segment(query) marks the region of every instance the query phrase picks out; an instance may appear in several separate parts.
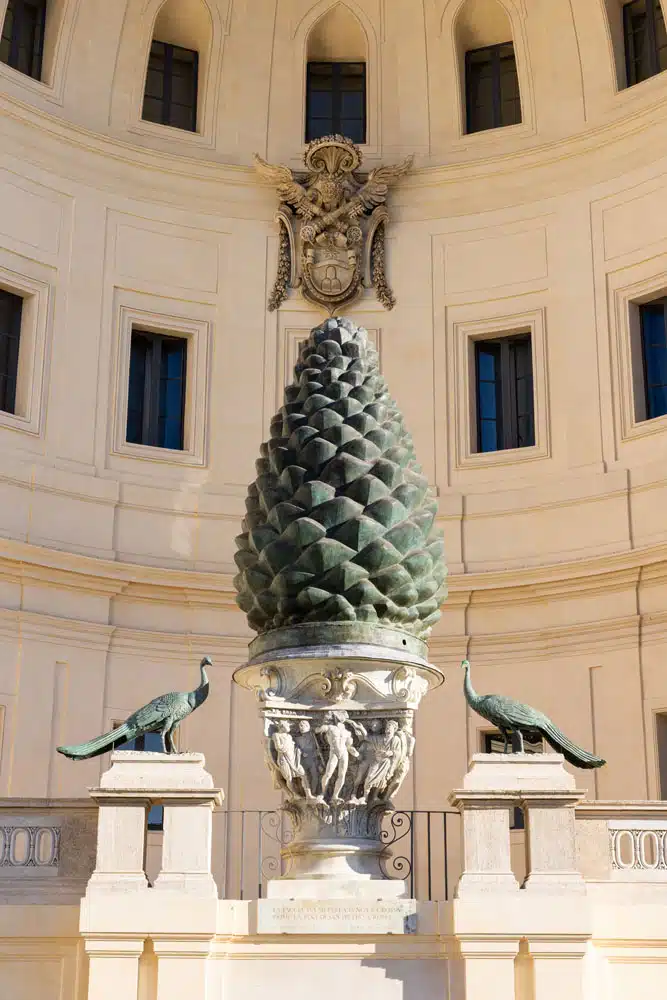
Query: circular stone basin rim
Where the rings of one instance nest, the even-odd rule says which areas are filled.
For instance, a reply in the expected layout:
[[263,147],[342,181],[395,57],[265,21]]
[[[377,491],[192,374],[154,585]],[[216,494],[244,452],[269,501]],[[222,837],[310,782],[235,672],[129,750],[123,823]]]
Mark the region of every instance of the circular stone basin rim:
[[385,626],[359,622],[318,622],[297,625],[274,629],[260,634],[249,644],[249,662],[256,662],[260,654],[287,648],[337,648],[371,646],[378,649],[397,652],[402,655],[409,654],[425,661],[428,651],[426,641],[401,630]]
[[365,643],[347,643],[326,645],[288,647],[260,653],[234,671],[233,680],[240,685],[246,687],[245,676],[254,672],[253,668],[288,660],[321,661],[350,660],[361,661],[365,664],[375,664],[379,667],[390,665],[397,667],[403,666],[416,668],[422,675],[427,675],[430,691],[444,684],[444,676],[440,669],[418,656],[409,652]]

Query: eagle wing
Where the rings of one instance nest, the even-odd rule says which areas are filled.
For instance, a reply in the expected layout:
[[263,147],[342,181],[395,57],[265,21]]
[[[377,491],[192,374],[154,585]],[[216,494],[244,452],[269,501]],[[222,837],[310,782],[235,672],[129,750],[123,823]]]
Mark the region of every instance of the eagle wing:
[[364,211],[371,211],[385,201],[390,187],[411,169],[414,157],[410,156],[399,164],[377,167],[371,171],[366,182],[358,191],[355,200],[359,202]]
[[295,180],[291,171],[287,166],[270,164],[257,154],[253,154],[255,168],[262,178],[270,182],[277,190],[281,201],[294,207],[299,215],[311,219],[317,212],[316,207],[309,197],[307,190]]

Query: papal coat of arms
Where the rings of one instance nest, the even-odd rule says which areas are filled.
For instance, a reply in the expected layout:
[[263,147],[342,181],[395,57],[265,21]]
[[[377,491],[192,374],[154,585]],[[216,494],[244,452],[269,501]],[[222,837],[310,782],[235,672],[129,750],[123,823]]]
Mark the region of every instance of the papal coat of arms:
[[394,308],[395,298],[385,276],[385,226],[389,216],[385,203],[389,188],[411,168],[412,156],[397,165],[374,168],[364,182],[356,174],[362,159],[360,151],[352,141],[340,135],[331,135],[312,141],[307,147],[304,158],[308,174],[298,180],[287,166],[271,165],[255,154],[254,161],[259,174],[276,186],[281,202],[276,219],[280,226],[280,246],[277,277],[268,304],[270,310],[277,309],[287,296],[289,287],[301,287],[305,298],[327,308],[332,315],[360,294],[363,287],[374,287],[379,301],[388,309]]

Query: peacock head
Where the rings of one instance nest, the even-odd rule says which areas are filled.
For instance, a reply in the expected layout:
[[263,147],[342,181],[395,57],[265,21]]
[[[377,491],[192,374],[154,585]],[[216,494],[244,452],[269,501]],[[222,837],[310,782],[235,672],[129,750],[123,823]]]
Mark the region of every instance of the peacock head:
[[204,667],[209,666],[210,668],[213,664],[211,659],[208,655],[203,657],[201,661],[201,666]]
[[469,671],[470,667],[470,662],[466,659],[464,659],[461,664],[461,666],[464,670],[465,671]]

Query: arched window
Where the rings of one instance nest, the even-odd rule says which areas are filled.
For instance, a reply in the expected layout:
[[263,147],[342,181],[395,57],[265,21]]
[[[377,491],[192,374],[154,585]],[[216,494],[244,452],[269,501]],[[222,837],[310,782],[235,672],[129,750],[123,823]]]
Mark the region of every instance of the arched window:
[[353,12],[342,3],[328,11],[312,28],[307,41],[306,115],[306,142],[331,133],[340,133],[358,143],[366,143],[366,110],[367,104],[366,81],[366,38],[362,27]]
[[456,24],[457,48],[462,62],[465,103],[466,132],[471,133],[520,123],[522,119],[519,84],[510,19],[504,7],[496,0],[466,0],[459,12]]
[[198,93],[206,72],[211,40],[211,22],[208,8],[199,0],[166,0],[156,18],[146,74],[142,116],[144,120],[196,132],[198,125]]
[[667,68],[667,31],[660,0],[631,0],[622,7],[627,85],[631,86],[659,73]]
[[0,41],[0,61],[19,71],[37,80],[41,80],[47,5],[46,0],[8,0]]

